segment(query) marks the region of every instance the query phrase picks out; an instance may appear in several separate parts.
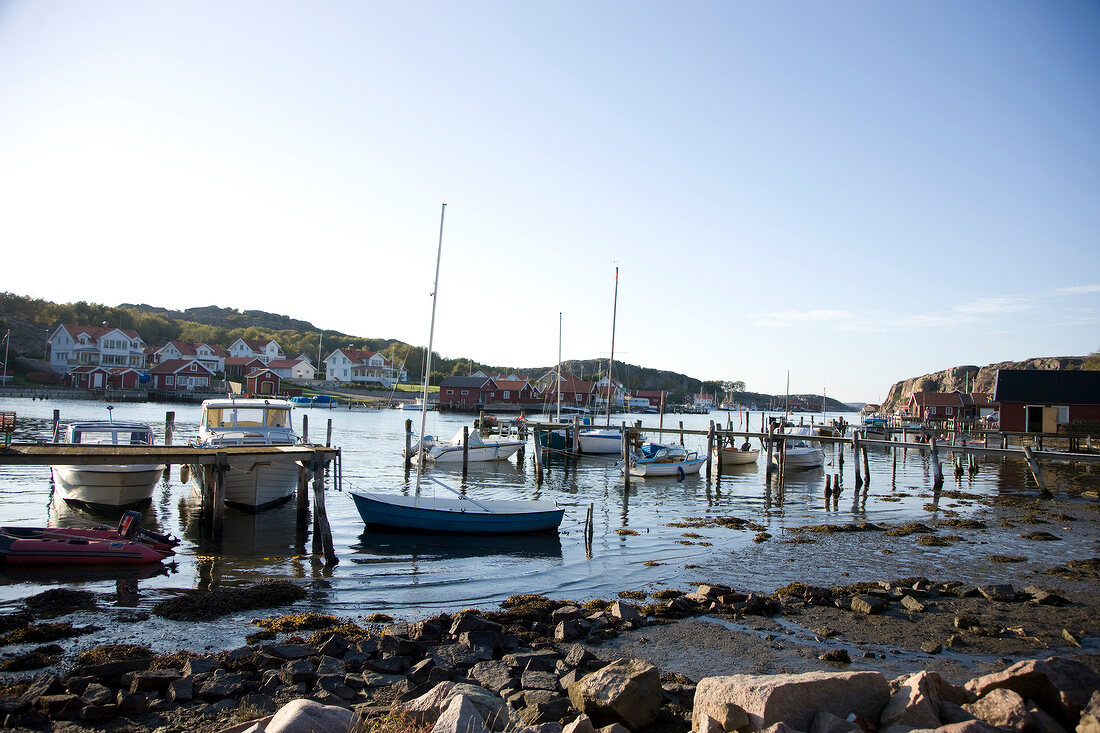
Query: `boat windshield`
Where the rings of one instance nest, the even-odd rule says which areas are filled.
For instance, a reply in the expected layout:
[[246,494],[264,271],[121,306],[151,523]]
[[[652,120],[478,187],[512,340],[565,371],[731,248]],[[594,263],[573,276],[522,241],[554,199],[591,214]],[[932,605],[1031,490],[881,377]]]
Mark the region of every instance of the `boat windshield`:
[[286,428],[290,426],[290,409],[263,406],[243,407],[207,408],[206,425],[212,428],[235,427],[271,427]]
[[77,444],[151,445],[153,441],[151,430],[126,430],[122,431],[110,430],[75,430],[72,434],[71,442]]

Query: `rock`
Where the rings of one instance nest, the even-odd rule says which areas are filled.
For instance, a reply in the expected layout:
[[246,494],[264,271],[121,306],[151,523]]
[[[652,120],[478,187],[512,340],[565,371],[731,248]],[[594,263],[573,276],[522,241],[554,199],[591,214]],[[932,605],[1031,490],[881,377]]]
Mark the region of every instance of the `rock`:
[[197,674],[210,673],[214,672],[220,665],[217,659],[206,657],[198,657],[194,658],[189,658],[183,665],[183,676],[192,676]]
[[571,722],[564,726],[562,733],[595,733],[595,728],[590,718],[584,714],[578,716]]
[[449,703],[450,698],[456,695],[461,695],[467,698],[479,712],[486,726],[494,730],[503,730],[508,722],[509,713],[504,699],[479,686],[466,683],[455,683],[451,691],[445,699],[445,703]]
[[654,721],[663,698],[659,672],[655,666],[642,660],[632,659],[619,659],[582,678],[569,687],[568,694],[573,707],[580,712],[588,715],[597,723],[621,722],[634,731]]
[[597,657],[579,644],[573,644],[569,649],[564,659],[565,663],[570,667],[575,668],[585,667],[595,661],[597,661]]
[[963,598],[968,597],[974,597],[980,595],[978,586],[962,584],[964,585],[959,585],[953,588],[951,592],[957,597]]
[[445,706],[445,701],[454,689],[455,683],[449,681],[440,683],[427,692],[409,701],[398,703],[396,707],[418,722],[425,723],[433,723],[439,716]]
[[69,693],[62,693],[58,694],[40,696],[34,701],[35,708],[48,717],[55,720],[78,720],[84,704],[80,697]]
[[333,634],[319,647],[318,651],[323,655],[338,658],[343,657],[350,645],[348,641],[340,634]]
[[307,659],[296,659],[284,663],[280,669],[280,678],[285,685],[294,685],[303,682],[307,683],[312,683],[316,675],[316,668],[314,664]]
[[614,723],[597,729],[597,733],[631,733],[631,731],[620,724]]
[[171,682],[181,677],[180,671],[169,669],[160,669],[134,672],[125,674],[122,680],[124,685],[132,692],[144,692],[154,690],[159,692],[167,689]]
[[503,655],[502,660],[511,667],[521,670],[554,671],[557,660],[561,658],[560,654],[551,650],[538,650],[540,651],[518,652]]
[[470,671],[471,676],[481,685],[486,688],[498,693],[502,690],[515,682],[511,669],[505,662],[498,660],[478,662]]
[[[707,715],[702,715],[700,721],[694,725],[694,733],[725,733],[725,729],[714,719]],[[747,723],[747,716],[745,720]]]
[[1100,690],[1092,694],[1088,704],[1082,712],[1080,719],[1076,728],[1076,733],[1100,733]]
[[544,702],[526,706],[519,713],[520,719],[528,725],[537,725],[560,720],[568,714],[570,709],[569,702],[563,698],[553,702]]
[[576,641],[587,636],[591,629],[591,624],[585,619],[568,619],[560,622],[555,625],[553,634],[555,641],[562,643]]
[[1052,657],[1047,659],[1021,661],[999,672],[972,679],[964,686],[977,696],[984,697],[990,690],[1000,688],[1012,690],[1024,699],[1030,699],[1051,715],[1064,727],[1073,730],[1082,711],[1087,705],[1094,691],[1100,688],[1100,677],[1084,664],[1068,658]]
[[811,724],[808,733],[863,733],[862,729],[854,723],[825,711],[819,711],[814,716]]
[[693,730],[705,714],[717,720],[728,732],[749,725],[754,730],[761,730],[779,721],[799,730],[807,730],[816,712],[823,711],[844,717],[851,712],[873,721],[877,720],[890,699],[890,685],[882,675],[876,672],[812,672],[804,674],[738,675],[705,678],[698,683],[693,707]]
[[859,595],[851,598],[851,610],[858,613],[869,615],[881,613],[886,607],[885,601],[870,595]]
[[972,697],[965,689],[952,686],[935,672],[922,671],[906,678],[902,681],[882,712],[879,720],[880,728],[898,725],[913,728],[937,728],[944,722],[940,716],[941,704],[946,701],[958,705],[972,701]]
[[251,693],[241,696],[239,702],[239,709],[246,710],[265,715],[269,715],[276,712],[277,706],[274,700],[270,696],[263,694]]
[[202,683],[198,690],[198,695],[204,700],[212,702],[238,695],[242,691],[243,679],[239,674],[226,672],[219,668],[209,679]]
[[289,644],[282,645],[267,645],[262,648],[264,652],[285,660],[293,660],[305,658],[317,654],[317,649],[309,645]]
[[169,684],[166,694],[167,699],[173,703],[192,701],[194,694],[193,680],[188,677],[178,679],[174,680]]
[[403,674],[408,670],[411,665],[411,657],[400,655],[386,657],[381,657],[374,659],[364,661],[362,667],[366,669],[383,674]]
[[1015,598],[1015,588],[1010,584],[995,584],[987,586],[980,586],[978,590],[980,594],[990,601],[1013,601]]
[[416,663],[406,671],[406,675],[410,681],[416,684],[422,684],[428,680],[431,674],[432,670],[436,669],[436,665],[433,659],[429,657],[425,657]]
[[831,649],[818,656],[818,660],[842,664],[850,664],[851,660],[848,652],[844,649]]
[[563,727],[561,723],[557,721],[553,721],[525,727],[516,733],[562,733]]
[[503,629],[502,625],[484,618],[476,614],[470,613],[460,613],[454,619],[449,632],[452,636],[457,637],[464,632],[473,631],[488,631],[501,632]]
[[940,703],[939,712],[939,717],[944,724],[949,724],[962,723],[976,719],[972,714],[962,708],[961,705],[947,701]]
[[335,706],[323,705],[311,700],[299,699],[286,704],[278,710],[264,728],[264,733],[313,733],[317,731],[336,732],[349,730],[355,716],[350,710]]
[[432,733],[488,733],[488,729],[474,705],[469,699],[462,695],[457,695],[451,699],[447,706],[440,715],[432,729]]
[[368,670],[361,673],[360,677],[363,687],[371,688],[386,687],[397,684],[405,680],[404,675],[388,675],[375,673]]
[[644,620],[637,610],[632,604],[616,601],[611,605],[610,610],[611,615],[625,621],[632,621],[640,623]]
[[1012,690],[1004,688],[994,688],[973,703],[962,705],[963,709],[972,714],[977,718],[994,726],[1021,730],[1031,727],[1031,719],[1023,699],[1020,695]]
[[904,595],[901,600],[901,605],[908,611],[919,613],[923,613],[926,609],[926,605],[910,595]]
[[551,614],[551,624],[555,625],[563,621],[570,620],[581,619],[585,617],[585,612],[577,606],[570,605],[561,607],[554,610]]
[[944,648],[940,644],[932,641],[926,641],[921,643],[920,647],[923,652],[933,655],[940,654]]
[[115,703],[115,694],[113,690],[103,685],[96,683],[91,683],[84,688],[81,698],[87,705],[102,705]]
[[560,688],[558,678],[554,673],[531,670],[523,672],[521,678],[521,687],[525,690],[549,690],[557,692]]
[[87,722],[100,722],[111,719],[117,715],[117,705],[112,703],[107,704],[95,705],[85,705],[80,711],[80,720]]
[[783,722],[777,722],[765,729],[762,733],[801,733]]
[[[1054,718],[1037,706],[1031,705],[1027,711],[1032,722],[1032,726],[1031,733],[1068,733],[1065,728],[1058,723]],[[1100,733],[1100,727],[1097,727],[1093,733]]]

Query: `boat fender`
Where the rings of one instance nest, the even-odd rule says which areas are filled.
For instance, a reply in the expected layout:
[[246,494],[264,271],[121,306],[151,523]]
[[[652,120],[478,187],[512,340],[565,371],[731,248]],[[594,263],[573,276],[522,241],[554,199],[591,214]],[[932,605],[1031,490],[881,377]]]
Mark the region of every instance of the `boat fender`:
[[189,465],[185,464],[180,466],[180,470],[179,472],[180,478],[180,482],[185,484],[189,482],[191,473]]
[[682,466],[677,467],[677,468],[679,479],[682,480],[686,477],[686,474]]

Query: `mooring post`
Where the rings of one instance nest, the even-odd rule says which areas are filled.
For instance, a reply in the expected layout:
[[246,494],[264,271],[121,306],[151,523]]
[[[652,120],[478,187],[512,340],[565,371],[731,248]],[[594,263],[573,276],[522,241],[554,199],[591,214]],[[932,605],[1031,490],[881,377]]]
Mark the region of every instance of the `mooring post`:
[[228,468],[228,457],[226,453],[218,452],[215,457],[215,480],[212,509],[212,534],[214,541],[220,541],[223,535],[225,504],[225,475]]
[[770,481],[772,466],[774,429],[774,425],[768,427],[767,450],[765,476],[766,486]]
[[1022,450],[1027,461],[1032,474],[1040,490],[1040,498],[1052,498],[1053,494],[1048,490],[1042,477],[1039,464],[1029,446],[1024,445]]
[[623,427],[623,454],[622,458],[623,464],[624,488],[629,489],[631,481],[630,470],[631,448],[631,435],[624,422]]
[[684,444],[684,432],[683,434],[684,426],[684,422],[679,420],[679,425],[680,445],[683,446]]
[[332,431],[333,423],[332,418],[328,418],[327,421],[326,435],[326,439],[325,443],[326,447],[331,447]]
[[296,525],[299,530],[304,529],[308,515],[308,469],[300,463],[298,465],[298,477],[296,497]]
[[870,475],[868,453],[868,448],[865,444],[861,446],[862,451],[861,452],[864,472],[864,485],[869,488],[870,480]]
[[213,521],[213,502],[215,478],[215,471],[213,465],[200,464],[196,467],[201,473],[200,526],[204,540],[210,538]]
[[[536,473],[536,484],[541,484],[543,477],[543,469],[541,443],[541,436],[542,432],[537,425],[534,429],[534,437],[535,445],[533,454],[534,458]],[[547,449],[549,449],[552,438],[548,435],[547,444]]]
[[462,474],[464,481],[467,476],[468,471],[469,453],[469,427],[464,425],[462,432]]
[[938,491],[942,487],[944,480],[938,452],[936,438],[932,437],[930,441],[931,460],[933,465],[934,489]]
[[590,502],[587,507],[586,516],[586,523],[585,528],[586,544],[590,554],[591,551],[591,547],[593,539],[594,529],[594,504]]
[[863,480],[861,475],[859,455],[860,453],[860,435],[859,431],[853,431],[853,436],[852,441],[855,472],[855,487],[858,492],[863,485]]
[[580,453],[580,429],[581,419],[578,415],[573,417],[572,442],[572,451],[575,455]]
[[712,458],[715,441],[715,425],[713,420],[709,421],[707,444],[706,470],[705,475],[707,480],[710,480],[712,473]]
[[303,414],[302,419],[302,440],[305,444],[309,445],[308,415]]
[[334,550],[331,530],[327,516],[324,494],[324,451],[318,450],[314,452],[314,476],[313,487],[315,532],[314,539],[314,552],[317,552],[318,534],[325,561],[325,566],[331,566],[337,564],[339,560]]
[[405,460],[405,467],[407,468],[411,466],[412,450],[412,420],[408,418],[405,422],[405,448],[404,452]]
[[53,412],[52,442],[56,444],[59,442],[60,436],[60,409],[54,409]]
[[173,444],[174,425],[175,411],[167,411],[165,419],[165,445],[169,446]]

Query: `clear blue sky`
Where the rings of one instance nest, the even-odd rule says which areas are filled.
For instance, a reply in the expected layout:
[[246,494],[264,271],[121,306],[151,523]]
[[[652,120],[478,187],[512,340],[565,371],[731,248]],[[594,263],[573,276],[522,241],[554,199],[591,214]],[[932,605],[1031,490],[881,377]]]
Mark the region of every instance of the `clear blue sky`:
[[598,358],[610,350],[613,268],[620,267],[616,358],[706,379],[743,379],[753,391],[782,392],[789,369],[791,390],[878,402],[896,380],[957,365],[1093,352],[1100,347],[1100,8],[1096,2],[477,2],[80,2],[7,0],[0,13],[0,289],[57,301],[142,302],[177,308],[213,304],[278,312],[353,334],[426,343],[440,202],[448,203],[436,338],[438,352],[516,368],[556,361],[558,312],[564,313],[564,358]]

